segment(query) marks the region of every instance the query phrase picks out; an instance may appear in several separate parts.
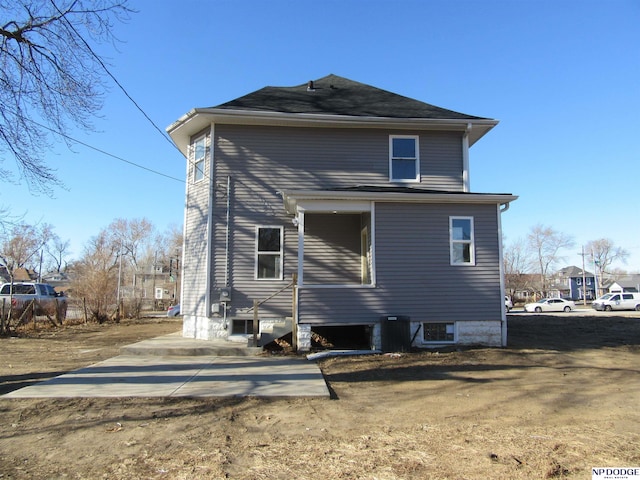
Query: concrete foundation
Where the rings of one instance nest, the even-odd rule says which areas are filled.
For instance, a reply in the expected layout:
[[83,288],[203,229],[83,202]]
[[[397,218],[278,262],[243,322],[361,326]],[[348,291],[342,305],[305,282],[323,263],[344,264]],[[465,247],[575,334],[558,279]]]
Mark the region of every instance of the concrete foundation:
[[183,337],[201,340],[205,340],[228,339],[229,333],[229,328],[225,329],[224,323],[222,319],[204,317],[189,315],[185,315],[183,318]]

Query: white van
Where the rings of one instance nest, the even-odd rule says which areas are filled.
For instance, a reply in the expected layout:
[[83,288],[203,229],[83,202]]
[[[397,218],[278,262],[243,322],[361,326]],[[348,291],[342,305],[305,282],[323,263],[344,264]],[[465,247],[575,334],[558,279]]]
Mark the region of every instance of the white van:
[[640,311],[640,293],[610,293],[604,295],[593,302],[592,307],[597,310],[611,311],[612,310],[635,310]]

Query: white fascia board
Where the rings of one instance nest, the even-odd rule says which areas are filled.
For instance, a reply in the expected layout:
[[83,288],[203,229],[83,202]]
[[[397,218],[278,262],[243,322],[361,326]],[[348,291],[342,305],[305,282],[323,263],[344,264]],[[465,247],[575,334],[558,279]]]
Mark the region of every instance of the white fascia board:
[[[518,196],[507,194],[439,193],[411,193],[389,192],[343,191],[331,191],[293,190],[282,192],[283,199],[286,212],[295,215],[300,207],[306,206],[316,211],[313,205],[319,206],[322,211],[355,211],[350,209],[356,205],[355,201],[370,202],[386,202],[434,204],[489,204],[504,205],[516,200]],[[331,210],[321,208],[329,205],[333,206]],[[348,210],[342,210],[339,205],[343,205]],[[368,211],[364,209],[358,211]]]
[[201,115],[201,109],[193,109],[184,115],[178,120],[165,129],[180,150],[186,158],[188,154],[188,149],[192,136],[210,127],[213,123],[212,118],[205,115]]
[[185,153],[191,136],[206,128],[208,124],[214,123],[231,124],[321,127],[414,129],[425,130],[456,131],[465,132],[471,126],[469,133],[469,146],[473,144],[499,123],[495,119],[439,119],[350,116],[323,114],[309,114],[253,111],[209,108],[195,108],[184,115],[166,129],[169,134],[181,151]]

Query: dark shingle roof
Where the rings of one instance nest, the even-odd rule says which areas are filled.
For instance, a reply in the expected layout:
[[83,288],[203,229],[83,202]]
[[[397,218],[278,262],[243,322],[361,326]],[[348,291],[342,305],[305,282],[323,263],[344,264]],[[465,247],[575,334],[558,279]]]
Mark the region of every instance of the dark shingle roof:
[[383,193],[390,193],[423,194],[430,194],[466,196],[480,196],[484,195],[488,196],[499,195],[512,195],[508,193],[479,193],[455,191],[448,191],[415,187],[391,185],[387,186],[377,185],[355,185],[357,186],[343,187],[327,188],[322,190],[350,192]]
[[469,120],[476,120],[484,118],[464,114],[435,106],[332,74],[314,81],[293,87],[265,87],[259,90],[213,108],[222,109],[303,114],[320,114],[376,117]]
[[[569,266],[562,269],[558,272],[561,276],[574,278],[575,277],[581,277],[583,274],[583,270],[576,266]],[[585,269],[585,275],[591,277],[595,276],[590,272]]]

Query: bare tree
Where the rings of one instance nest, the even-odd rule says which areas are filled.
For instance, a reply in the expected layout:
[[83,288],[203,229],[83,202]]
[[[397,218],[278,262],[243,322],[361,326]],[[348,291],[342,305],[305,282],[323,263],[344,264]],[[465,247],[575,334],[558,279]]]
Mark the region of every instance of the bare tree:
[[[601,282],[608,275],[612,275],[613,273],[610,268],[613,262],[620,261],[624,264],[629,256],[629,252],[620,247],[616,247],[611,239],[604,238],[588,242],[585,248],[586,253],[592,256],[595,266],[597,275]],[[601,284],[598,285],[601,289]]]
[[530,288],[529,282],[531,269],[531,258],[528,252],[526,243],[522,239],[519,239],[506,245],[503,254],[503,258],[506,288],[512,297],[516,291],[523,291]]
[[183,240],[183,228],[176,225],[172,225],[167,228],[167,230],[157,235],[154,241],[154,248],[162,259],[164,264],[169,264],[171,259],[173,261],[173,265],[181,265],[182,248]]
[[538,224],[532,228],[527,237],[528,246],[532,253],[540,279],[540,283],[539,287],[542,294],[547,294],[547,279],[549,275],[549,271],[560,261],[564,258],[560,253],[562,249],[571,248],[574,244],[573,238],[563,233],[555,231],[552,227],[548,227]]
[[64,270],[64,266],[66,266],[66,260],[68,253],[69,255],[70,240],[61,240],[59,236],[54,234],[46,246],[46,250],[48,254],[51,263],[48,265],[52,266],[53,271],[60,273]]
[[116,292],[118,283],[118,245],[114,244],[104,229],[100,234],[90,240],[86,246],[82,257],[70,267],[74,273],[71,286],[77,298],[84,299],[93,319],[102,322],[108,318],[110,309],[114,309],[116,305]]
[[130,263],[134,270],[137,270],[140,259],[145,252],[146,248],[153,242],[154,225],[145,218],[129,220],[121,218],[113,221],[108,227],[109,236],[111,241],[120,246],[121,252]]
[[[125,21],[132,11],[127,5],[127,0],[0,0],[0,151],[10,154],[16,161],[19,173],[31,188],[50,194],[52,187],[60,183],[54,171],[43,162],[43,155],[51,141],[51,132],[67,135],[69,123],[86,130],[92,130],[90,119],[99,111],[106,86],[104,81],[105,65],[101,58],[95,54],[89,42],[96,44],[115,41],[113,34],[114,21]],[[3,180],[13,179],[11,171],[2,169],[0,175]]]
[[7,234],[5,234],[0,243],[0,256],[7,269],[9,274],[13,279],[13,274],[17,268],[34,268],[39,266],[40,256],[43,248],[51,238],[53,234],[52,225],[44,224],[34,226],[26,224],[18,224],[13,226]]

